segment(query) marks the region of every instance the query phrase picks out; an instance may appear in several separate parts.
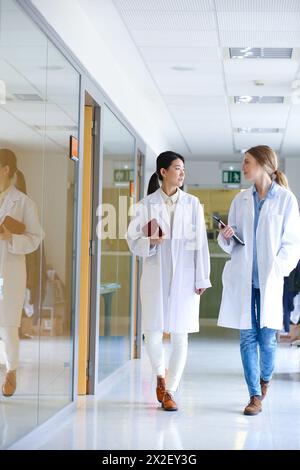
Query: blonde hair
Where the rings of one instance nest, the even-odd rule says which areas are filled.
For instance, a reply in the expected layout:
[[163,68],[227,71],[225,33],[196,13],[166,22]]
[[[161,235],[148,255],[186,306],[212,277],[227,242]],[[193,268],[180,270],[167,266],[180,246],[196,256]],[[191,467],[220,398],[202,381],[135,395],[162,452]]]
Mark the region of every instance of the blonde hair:
[[271,179],[276,181],[279,185],[287,189],[289,188],[288,181],[286,176],[283,172],[278,169],[278,158],[274,150],[268,146],[264,145],[260,145],[251,148],[245,152],[250,154],[257,162],[267,173],[271,178]]

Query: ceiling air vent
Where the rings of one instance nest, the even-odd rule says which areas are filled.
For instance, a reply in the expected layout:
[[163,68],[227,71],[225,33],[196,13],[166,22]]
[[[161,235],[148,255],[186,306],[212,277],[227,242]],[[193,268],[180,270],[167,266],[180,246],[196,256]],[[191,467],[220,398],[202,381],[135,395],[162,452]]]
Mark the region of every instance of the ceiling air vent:
[[37,94],[32,94],[18,93],[14,93],[13,96],[19,100],[24,101],[36,101],[41,102],[44,100]]
[[272,104],[283,103],[284,101],[284,97],[282,96],[250,96],[244,95],[246,96],[234,96],[234,102],[238,104],[253,104],[257,103],[264,104]]
[[293,50],[292,48],[257,48],[246,47],[242,48],[229,48],[230,59],[291,59]]
[[279,133],[281,129],[277,128],[256,128],[243,127],[235,129],[235,132],[242,133],[240,134],[253,133]]

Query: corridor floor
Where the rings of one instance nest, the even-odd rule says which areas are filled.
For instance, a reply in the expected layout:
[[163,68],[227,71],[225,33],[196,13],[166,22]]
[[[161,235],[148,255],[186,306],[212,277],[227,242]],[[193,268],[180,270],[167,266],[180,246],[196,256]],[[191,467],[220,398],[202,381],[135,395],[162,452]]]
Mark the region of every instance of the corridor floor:
[[238,337],[236,332],[214,327],[203,327],[199,335],[190,335],[188,361],[177,397],[179,412],[164,412],[155,399],[155,381],[151,374],[148,358],[143,354],[143,360],[132,361],[119,372],[117,380],[113,386],[105,388],[99,397],[79,397],[76,411],[70,414],[56,430],[43,435],[34,442],[34,449],[145,449],[149,450],[216,449],[300,449],[300,349],[286,344],[279,344],[276,369],[269,393],[263,404],[263,413],[254,417],[243,416],[242,411],[248,399],[246,387],[244,383],[239,353]]

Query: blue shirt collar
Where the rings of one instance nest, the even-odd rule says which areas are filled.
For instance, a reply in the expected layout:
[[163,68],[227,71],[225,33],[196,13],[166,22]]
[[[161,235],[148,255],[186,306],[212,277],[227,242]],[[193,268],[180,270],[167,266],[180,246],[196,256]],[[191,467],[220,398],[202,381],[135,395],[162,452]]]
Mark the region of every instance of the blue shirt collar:
[[[274,181],[272,181],[272,183],[265,197],[265,199],[268,198],[273,197],[275,194],[276,193],[278,184]],[[257,190],[255,184],[254,184],[252,188],[252,194],[255,195],[257,194]]]

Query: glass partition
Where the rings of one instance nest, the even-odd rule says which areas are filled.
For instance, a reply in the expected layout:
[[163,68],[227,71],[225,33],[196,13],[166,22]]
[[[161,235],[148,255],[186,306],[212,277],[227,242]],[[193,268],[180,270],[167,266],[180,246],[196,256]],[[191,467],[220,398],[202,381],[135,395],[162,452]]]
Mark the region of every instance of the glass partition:
[[[5,448],[56,412],[72,400],[73,334],[72,296],[74,253],[74,241],[75,188],[77,173],[76,163],[69,158],[69,144],[70,136],[78,137],[79,91],[79,75],[34,23],[13,0],[1,0],[0,5],[0,226],[7,215],[24,224],[23,232],[15,233],[12,227],[10,234],[0,239],[0,379],[2,390],[0,401],[0,448]],[[18,169],[22,171],[24,179],[17,178],[11,163],[15,157]],[[13,384],[16,376],[16,389]]]
[[132,257],[125,239],[125,235],[129,221],[128,211],[133,193],[135,154],[135,139],[107,107],[103,108],[103,182],[102,205],[102,226],[100,308],[99,357],[99,381],[104,378],[130,359],[131,331],[131,275]]

